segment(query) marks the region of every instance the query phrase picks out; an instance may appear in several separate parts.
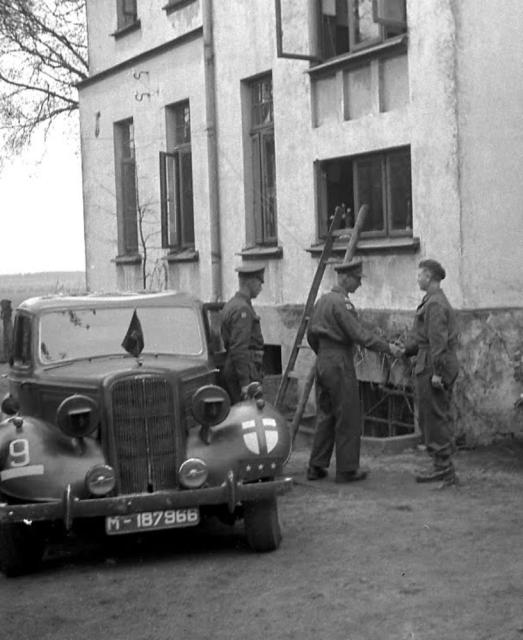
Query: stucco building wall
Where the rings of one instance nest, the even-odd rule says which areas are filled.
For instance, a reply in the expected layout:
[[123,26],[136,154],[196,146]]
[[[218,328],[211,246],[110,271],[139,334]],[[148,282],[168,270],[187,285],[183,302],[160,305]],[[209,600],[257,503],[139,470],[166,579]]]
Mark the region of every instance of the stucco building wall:
[[[362,252],[366,279],[353,300],[369,319],[378,322],[385,332],[406,331],[421,297],[415,282],[416,264],[424,257],[436,257],[446,266],[448,277],[443,284],[450,301],[460,311],[462,371],[456,393],[459,424],[470,441],[483,442],[502,433],[523,433],[523,425],[512,404],[522,388],[521,371],[523,262],[521,213],[523,190],[514,168],[520,164],[522,82],[518,82],[522,45],[517,28],[523,9],[516,0],[510,0],[501,7],[478,6],[474,0],[407,0],[408,46],[366,67],[313,70],[307,62],[276,57],[274,3],[264,0],[213,2],[214,61],[216,72],[218,183],[224,300],[236,290],[235,266],[241,261],[240,253],[250,246],[251,166],[248,127],[249,97],[246,82],[260,74],[272,72],[274,108],[279,258],[268,258],[264,290],[256,302],[267,343],[281,346],[284,365],[319,258],[310,249],[318,240],[314,162],[410,145],[414,235],[420,246],[399,252],[386,247]],[[153,4],[137,0],[141,29],[121,38],[108,35],[115,23],[114,2],[88,0],[91,75],[108,70],[80,91],[88,286],[92,289],[141,289],[141,265],[117,265],[113,122],[133,116],[140,203],[148,207],[147,226],[159,235],[148,256],[149,266],[159,266],[159,285],[189,290],[207,301],[211,295],[210,215],[205,92],[201,1],[168,15]],[[191,111],[193,187],[197,262],[167,264],[159,240],[160,221],[158,152],[165,149],[165,106],[189,98]],[[284,39],[285,49],[305,51],[314,46],[309,9],[315,4],[287,0],[284,4]],[[118,63],[178,38],[173,46],[114,73],[108,71]],[[305,376],[312,358],[306,351],[300,353],[298,372]],[[328,268],[321,291],[331,288],[335,274]]]

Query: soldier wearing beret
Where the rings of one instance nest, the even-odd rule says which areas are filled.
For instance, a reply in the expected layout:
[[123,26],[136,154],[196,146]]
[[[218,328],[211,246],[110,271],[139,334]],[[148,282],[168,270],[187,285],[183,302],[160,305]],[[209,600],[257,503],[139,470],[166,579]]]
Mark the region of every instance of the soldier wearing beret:
[[251,300],[257,297],[261,291],[264,280],[264,266],[257,263],[238,266],[236,270],[239,278],[239,289],[231,299],[227,302],[222,311],[222,324],[221,331],[226,353],[223,375],[227,389],[233,403],[239,402],[245,395],[248,385],[253,381],[261,382],[263,378],[263,356],[264,342],[261,330],[260,319],[253,309]]
[[405,356],[416,356],[415,369],[415,386],[418,408],[418,420],[428,452],[432,459],[432,467],[426,472],[419,473],[415,478],[419,482],[442,481],[446,484],[454,484],[456,479],[452,456],[454,449],[453,428],[450,403],[453,386],[459,371],[459,365],[456,353],[458,336],[455,314],[440,285],[446,274],[441,264],[435,260],[429,259],[420,261],[417,278],[419,288],[426,293],[416,311],[412,336],[405,348]]
[[317,419],[307,476],[310,481],[325,478],[334,446],[336,450],[336,482],[350,482],[364,479],[368,473],[359,467],[361,430],[359,387],[354,365],[354,347],[358,344],[374,351],[398,355],[396,346],[388,343],[364,328],[358,320],[357,313],[348,296],[360,287],[362,276],[362,261],[354,261],[336,266],[337,284],[330,292],[322,296],[315,306],[308,327],[307,338],[312,349],[317,354],[316,371]]

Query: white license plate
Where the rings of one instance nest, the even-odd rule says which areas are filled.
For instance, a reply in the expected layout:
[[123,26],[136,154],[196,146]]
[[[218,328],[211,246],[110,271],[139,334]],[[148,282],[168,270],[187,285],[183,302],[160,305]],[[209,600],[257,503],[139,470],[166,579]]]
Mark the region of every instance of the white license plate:
[[105,522],[106,534],[112,535],[146,531],[194,526],[198,524],[200,520],[200,515],[198,506],[191,508],[183,508],[136,513],[123,516],[117,515],[111,516],[107,516]]

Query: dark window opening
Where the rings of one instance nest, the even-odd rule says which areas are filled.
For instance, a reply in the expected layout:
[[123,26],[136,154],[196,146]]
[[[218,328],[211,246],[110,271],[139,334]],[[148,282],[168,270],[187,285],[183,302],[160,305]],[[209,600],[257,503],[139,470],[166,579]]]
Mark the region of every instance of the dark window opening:
[[374,45],[406,32],[406,0],[319,0],[320,28],[320,42],[322,58],[327,59]]
[[415,433],[414,394],[411,388],[404,389],[397,387],[369,382],[359,381],[360,402],[362,417],[362,432],[364,436],[384,438],[411,434]]
[[265,375],[278,375],[282,373],[281,345],[264,344],[263,370]]
[[161,204],[162,248],[179,249],[195,248],[194,224],[193,183],[192,169],[191,124],[189,101],[184,101],[166,108],[167,152],[160,152],[160,180]]
[[361,237],[412,236],[412,206],[410,148],[402,148],[389,151],[355,157],[346,157],[323,161],[317,163],[318,213],[319,238],[324,238],[337,205],[345,205],[347,212],[341,227],[353,227],[355,216],[363,204],[367,204],[369,209]]

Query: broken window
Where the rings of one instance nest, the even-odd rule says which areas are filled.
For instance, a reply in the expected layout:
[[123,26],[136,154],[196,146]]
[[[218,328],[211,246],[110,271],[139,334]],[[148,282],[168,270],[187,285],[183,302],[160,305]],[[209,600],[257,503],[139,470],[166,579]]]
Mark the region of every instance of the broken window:
[[251,142],[253,181],[254,242],[258,245],[273,245],[277,244],[276,205],[276,177],[272,82],[271,74],[257,78],[250,82],[249,88],[250,100],[250,138]]
[[138,19],[137,12],[137,0],[117,0],[117,29],[121,30],[136,23]]
[[195,243],[194,230],[193,184],[192,171],[191,128],[189,100],[166,107],[167,152],[160,152],[161,227],[162,233],[162,247],[172,249],[193,248]]
[[372,237],[412,236],[412,205],[410,148],[406,147],[387,151],[359,156],[342,157],[318,162],[316,167],[318,198],[318,219],[319,237],[323,238],[326,234],[336,206],[344,204],[347,212],[342,226],[353,227],[355,215],[365,203],[370,207],[360,236]]
[[374,45],[406,32],[406,5],[405,0],[319,0],[320,28],[320,46],[323,59],[327,59]]
[[117,210],[119,255],[125,255],[138,254],[137,196],[135,151],[134,142],[134,128],[132,118],[114,124],[115,161],[116,190]]

